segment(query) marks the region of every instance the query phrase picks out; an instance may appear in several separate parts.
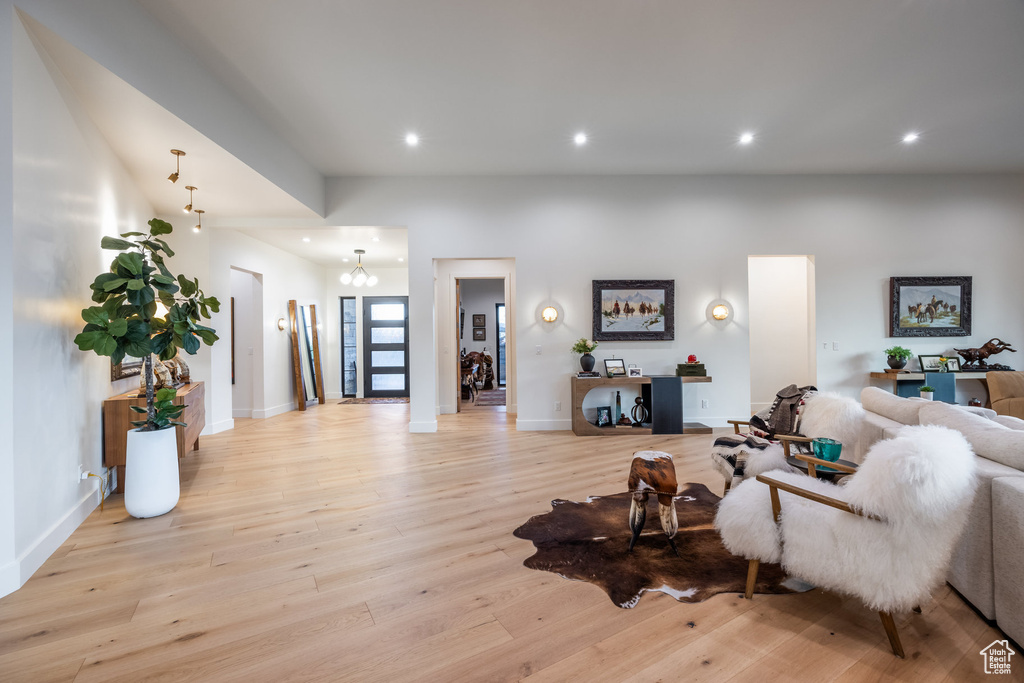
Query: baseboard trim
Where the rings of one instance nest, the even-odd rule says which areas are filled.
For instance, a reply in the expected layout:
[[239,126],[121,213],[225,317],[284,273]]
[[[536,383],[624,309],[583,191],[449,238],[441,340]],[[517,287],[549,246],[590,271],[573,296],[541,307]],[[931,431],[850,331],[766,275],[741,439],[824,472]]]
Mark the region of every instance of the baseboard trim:
[[21,555],[0,569],[0,596],[8,594],[20,588],[71,535],[85,520],[99,504],[101,493],[97,483],[59,520]]
[[245,419],[252,418],[253,412],[251,409],[234,409],[232,412],[232,418]]
[[207,429],[204,429],[201,435],[210,435],[233,429],[234,425],[234,419],[227,419],[212,424],[207,427]]
[[437,432],[438,424],[436,420],[430,421],[411,421],[409,424],[409,433],[433,433]]
[[327,400],[340,400],[345,397],[339,392],[327,392],[326,397]]
[[569,419],[549,420],[532,420],[516,419],[516,431],[571,431],[573,422]]
[[293,403],[289,403],[287,404],[282,404],[268,409],[260,410],[253,410],[252,415],[253,419],[266,419],[288,412],[292,411],[297,409],[297,405]]

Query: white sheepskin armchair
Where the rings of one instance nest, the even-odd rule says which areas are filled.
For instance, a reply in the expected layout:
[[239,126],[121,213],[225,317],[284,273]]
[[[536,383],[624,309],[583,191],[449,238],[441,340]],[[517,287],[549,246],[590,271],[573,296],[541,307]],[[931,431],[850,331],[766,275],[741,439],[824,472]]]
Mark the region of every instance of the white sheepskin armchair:
[[[956,542],[963,530],[976,485],[974,453],[961,433],[939,426],[905,426],[895,438],[874,444],[856,473],[842,487],[793,473],[775,472],[742,482],[721,501],[715,525],[729,551],[751,560],[748,594],[752,591],[759,561],[780,562],[788,573],[824,589],[856,596],[880,613],[895,654],[902,657],[902,650],[891,614],[919,606],[943,580]],[[822,495],[850,508],[848,512],[783,490],[789,487]],[[775,522],[767,481],[779,491],[780,522]]]

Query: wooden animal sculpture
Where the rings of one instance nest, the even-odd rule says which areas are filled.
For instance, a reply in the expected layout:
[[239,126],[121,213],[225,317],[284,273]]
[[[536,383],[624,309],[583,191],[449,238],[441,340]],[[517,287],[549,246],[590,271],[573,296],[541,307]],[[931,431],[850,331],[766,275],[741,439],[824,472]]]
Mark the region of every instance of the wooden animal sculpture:
[[979,348],[959,349],[953,348],[964,360],[966,364],[970,364],[977,363],[980,368],[988,367],[986,359],[992,355],[997,354],[1005,350],[1016,352],[1009,343],[1004,342],[998,338],[992,338]]
[[660,521],[669,543],[677,558],[679,554],[673,539],[678,530],[678,520],[673,499],[677,491],[676,474],[671,454],[659,451],[639,451],[634,454],[628,480],[628,486],[632,496],[629,523],[632,535],[627,551],[631,552],[645,524],[648,498],[650,493],[654,491],[658,498]]

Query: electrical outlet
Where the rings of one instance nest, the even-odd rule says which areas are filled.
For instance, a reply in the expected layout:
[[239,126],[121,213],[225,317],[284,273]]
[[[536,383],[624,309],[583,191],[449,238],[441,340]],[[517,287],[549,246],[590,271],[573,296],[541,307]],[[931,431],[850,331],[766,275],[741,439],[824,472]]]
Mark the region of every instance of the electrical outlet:
[[838,351],[839,349],[839,345],[838,341],[833,341],[832,344],[832,350],[834,351]]
[[536,345],[535,350],[536,355],[542,355],[542,346],[540,345]]
[[707,399],[702,399],[701,404],[702,409],[708,409],[709,407],[709,400]]
[[87,478],[87,474],[85,470],[84,465],[80,464],[79,467],[77,480],[79,481],[83,480]]
[[554,404],[554,411],[557,411],[555,412],[561,411],[561,402],[559,401],[555,401]]
[[827,342],[823,342],[822,344],[823,350],[828,350],[828,344]]

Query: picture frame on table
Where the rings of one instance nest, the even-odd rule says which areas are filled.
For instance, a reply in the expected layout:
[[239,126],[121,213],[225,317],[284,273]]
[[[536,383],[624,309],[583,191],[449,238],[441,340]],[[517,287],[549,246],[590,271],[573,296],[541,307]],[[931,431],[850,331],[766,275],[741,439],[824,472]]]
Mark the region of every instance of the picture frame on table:
[[643,377],[642,373],[642,369],[634,365],[630,365],[632,366],[627,367],[627,376],[632,378],[635,377]]
[[595,425],[599,427],[604,427],[611,426],[611,406],[603,406],[597,408],[597,416]]
[[890,277],[890,315],[889,324],[891,337],[946,337],[967,336],[971,335],[972,319],[972,276],[945,276],[941,277]]
[[473,314],[472,319],[473,327],[486,327],[486,314]]
[[938,355],[919,355],[919,360],[921,368],[921,372],[942,372],[944,369],[944,365],[942,361],[942,356]]
[[473,341],[486,341],[486,328],[482,327],[473,327]]
[[604,359],[606,374],[609,377],[619,377],[626,376],[626,367],[623,359]]
[[643,341],[674,340],[674,280],[592,280],[593,326],[592,338],[596,341]]
[[946,367],[948,372],[955,372],[957,373],[962,371],[959,358],[948,358],[946,362]]

